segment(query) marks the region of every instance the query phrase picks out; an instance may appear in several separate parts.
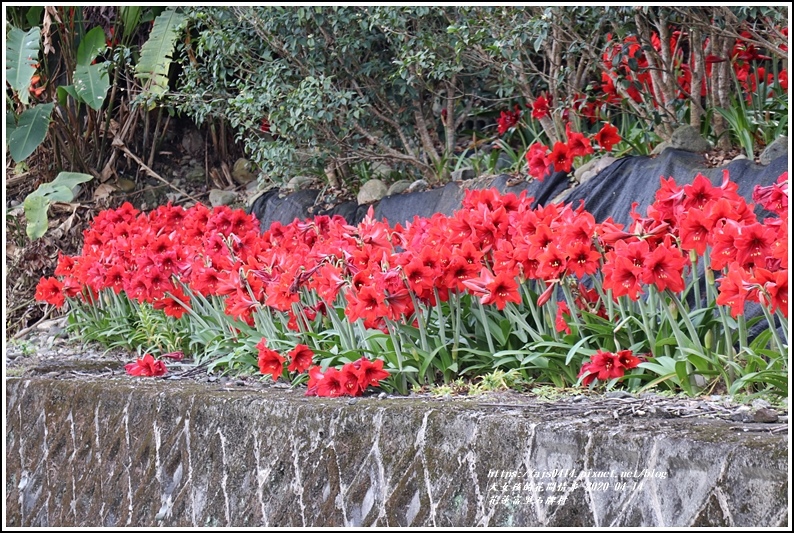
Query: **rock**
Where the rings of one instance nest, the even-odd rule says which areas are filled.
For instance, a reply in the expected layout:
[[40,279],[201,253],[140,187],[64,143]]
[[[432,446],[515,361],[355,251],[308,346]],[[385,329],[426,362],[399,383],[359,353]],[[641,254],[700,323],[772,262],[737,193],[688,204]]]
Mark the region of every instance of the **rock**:
[[607,155],[593,158],[574,171],[573,175],[577,182],[582,183],[593,177],[603,170],[608,167],[617,160],[614,156]]
[[760,409],[770,408],[771,404],[767,401],[763,399],[756,399],[751,402],[751,404],[752,408],[757,410]]
[[575,181],[581,184],[586,182],[593,178],[596,174],[593,170],[588,170],[580,175],[580,177]]
[[634,398],[634,396],[630,393],[626,391],[620,390],[617,390],[613,391],[607,392],[605,396],[608,398],[617,398],[621,399],[626,398]]
[[650,155],[657,155],[661,154],[664,150],[671,147],[671,145],[669,141],[663,141],[663,142],[657,145],[652,151]]
[[735,161],[745,159],[746,161],[747,157],[745,154],[741,153],[740,153],[731,160],[731,161]]
[[209,193],[209,201],[212,207],[217,207],[223,205],[229,205],[235,202],[237,198],[236,192],[217,189],[212,189]]
[[750,412],[751,410],[750,406],[743,405],[736,409],[736,410],[730,417],[731,421],[744,422],[752,421],[753,417]]
[[429,183],[424,179],[420,179],[413,182],[407,190],[410,193],[425,190],[429,187]]
[[703,153],[712,149],[711,144],[702,137],[698,128],[690,125],[685,125],[676,129],[673,133],[670,140],[670,147],[690,152]]
[[300,176],[295,176],[290,179],[285,188],[291,192],[295,192],[309,188],[314,182],[314,179],[306,176]]
[[122,192],[128,193],[134,191],[136,187],[135,181],[125,178],[118,178],[116,185]]
[[451,174],[451,181],[457,182],[462,181],[473,179],[475,176],[475,172],[473,168],[469,167],[465,167],[454,171]]
[[251,182],[257,177],[252,171],[252,165],[246,158],[239,158],[234,164],[233,169],[231,173],[234,180],[239,184],[243,185]]
[[204,143],[201,134],[196,130],[191,130],[183,136],[181,143],[182,146],[185,151],[191,154],[195,154],[204,148]]
[[781,136],[767,146],[761,154],[759,160],[762,165],[768,165],[775,159],[788,153],[788,136]]
[[573,175],[576,180],[580,181],[583,174],[589,171],[596,163],[598,158],[593,158],[588,161],[579,167],[574,170]]
[[185,179],[189,181],[197,181],[205,179],[205,172],[203,167],[198,166],[194,166],[189,168],[185,174]]
[[382,399],[380,400],[386,399],[388,395],[387,394],[386,392],[382,392],[378,395],[378,399]]
[[362,205],[372,203],[378,201],[384,197],[385,197],[388,192],[388,188],[384,182],[378,179],[370,179],[361,186],[357,198],[358,204]]
[[379,161],[372,163],[370,171],[373,178],[388,178],[395,170],[387,164]]
[[752,418],[753,422],[760,423],[773,423],[777,422],[779,418],[778,413],[774,409],[766,408],[761,408],[754,413]]
[[247,184],[246,183],[245,189],[246,193],[250,193],[251,194],[256,193],[259,189],[259,185],[257,180],[252,181]]
[[410,187],[411,183],[409,180],[398,180],[391,185],[388,190],[386,196],[390,196],[403,193]]

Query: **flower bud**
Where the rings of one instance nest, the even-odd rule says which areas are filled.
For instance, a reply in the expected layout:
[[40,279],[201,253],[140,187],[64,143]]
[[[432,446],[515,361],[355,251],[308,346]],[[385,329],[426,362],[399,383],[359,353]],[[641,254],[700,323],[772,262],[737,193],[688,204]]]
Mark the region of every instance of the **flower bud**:
[[674,320],[678,320],[678,311],[677,307],[673,301],[670,301],[668,305],[669,310],[671,315]]
[[704,340],[704,346],[707,350],[711,351],[714,345],[714,339],[713,330],[709,329],[706,333]]

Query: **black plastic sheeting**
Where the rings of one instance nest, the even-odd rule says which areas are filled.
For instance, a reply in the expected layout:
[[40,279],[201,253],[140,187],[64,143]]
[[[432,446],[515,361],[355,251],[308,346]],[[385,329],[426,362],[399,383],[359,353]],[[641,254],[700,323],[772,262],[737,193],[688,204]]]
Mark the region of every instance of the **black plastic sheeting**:
[[727,170],[732,181],[738,184],[738,193],[751,202],[755,185],[767,186],[774,183],[782,173],[788,170],[788,156],[779,157],[767,166],[758,165],[748,160],[736,160],[723,167],[705,168],[703,155],[678,150],[668,149],[656,158],[642,157],[621,158],[589,181],[578,187],[565,196],[564,203],[572,202],[578,207],[580,200],[584,200],[586,210],[592,214],[598,223],[611,216],[616,222],[628,224],[632,221],[630,214],[632,203],[638,202],[637,212],[645,216],[647,206],[654,202],[656,192],[660,186],[660,179],[673,177],[678,185],[690,184],[699,173],[709,178],[713,184],[720,185],[723,178],[723,171]]
[[[779,157],[767,166],[757,165],[748,160],[736,160],[724,167],[706,168],[703,155],[678,150],[668,149],[656,157],[627,157],[618,160],[590,180],[570,191],[563,199],[564,203],[572,202],[576,208],[583,199],[586,209],[600,222],[611,216],[618,223],[629,224],[632,203],[638,202],[637,211],[644,216],[647,206],[651,204],[660,185],[660,178],[674,178],[679,185],[690,184],[699,173],[709,178],[716,186],[722,182],[724,170],[728,170],[730,179],[739,185],[738,192],[750,201],[755,185],[772,185],[788,167],[788,156]],[[440,188],[419,192],[389,196],[373,204],[375,217],[393,224],[410,222],[415,216],[429,217],[436,213],[451,215],[460,205],[467,187],[470,183],[472,188],[497,188],[500,192],[519,194],[526,190],[528,196],[535,198],[534,205],[545,205],[565,191],[570,185],[567,173],[558,172],[541,181],[524,181],[512,186],[506,185],[512,176],[502,174],[490,181],[452,182]],[[315,190],[304,190],[282,197],[274,190],[265,193],[254,202],[251,210],[258,218],[264,232],[274,220],[286,225],[297,218],[302,220],[320,214],[341,216],[353,225],[364,219],[370,205],[359,205],[354,201],[345,202],[325,211],[309,212],[320,192]]]

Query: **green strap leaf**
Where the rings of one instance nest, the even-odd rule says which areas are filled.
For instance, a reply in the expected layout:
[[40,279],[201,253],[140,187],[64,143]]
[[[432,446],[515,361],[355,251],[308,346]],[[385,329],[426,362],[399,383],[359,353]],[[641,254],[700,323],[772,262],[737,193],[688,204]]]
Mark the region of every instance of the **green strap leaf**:
[[36,106],[26,110],[19,116],[16,127],[10,133],[8,137],[8,144],[10,153],[15,162],[19,162],[25,159],[39,146],[46,136],[49,124],[49,119],[54,107],[53,103]]
[[8,33],[6,48],[6,75],[8,83],[17,94],[20,101],[25,105],[29,105],[29,90],[31,80],[35,72],[38,59],[40,44],[40,28],[36,26],[25,32],[20,29],[12,27]]
[[79,97],[83,101],[90,107],[95,110],[101,109],[110,85],[108,74],[104,64],[97,64],[93,65],[77,65],[74,76],[75,88]]
[[171,9],[167,9],[156,18],[149,38],[141,49],[141,55],[136,70],[136,77],[146,82],[145,88],[155,97],[163,95],[168,89],[168,72],[171,62],[170,54],[172,53],[178,35],[177,30],[186,19],[186,16]]

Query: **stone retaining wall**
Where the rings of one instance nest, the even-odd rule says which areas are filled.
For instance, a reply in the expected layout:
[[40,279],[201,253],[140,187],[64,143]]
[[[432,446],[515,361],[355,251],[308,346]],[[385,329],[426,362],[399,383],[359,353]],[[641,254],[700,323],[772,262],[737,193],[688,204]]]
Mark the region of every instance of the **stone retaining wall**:
[[555,404],[508,404],[409,398],[322,399],[301,397],[299,391],[237,388],[221,390],[190,382],[97,378],[64,380],[37,378],[7,378],[6,481],[7,526],[703,526],[786,526],[788,522],[788,438],[747,424],[743,431],[721,420],[624,417],[606,411],[566,410]]

